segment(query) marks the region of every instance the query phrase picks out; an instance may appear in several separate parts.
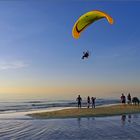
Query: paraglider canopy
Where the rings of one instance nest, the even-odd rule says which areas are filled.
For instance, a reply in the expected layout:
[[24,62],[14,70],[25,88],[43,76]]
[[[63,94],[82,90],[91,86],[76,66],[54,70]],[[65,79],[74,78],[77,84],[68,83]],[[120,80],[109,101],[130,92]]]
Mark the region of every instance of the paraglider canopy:
[[92,11],[91,11],[84,14],[77,20],[73,27],[72,34],[72,36],[76,39],[78,39],[80,36],[81,32],[85,29],[91,24],[96,21],[103,18],[106,18],[109,23],[112,24],[113,24],[113,20],[109,15],[104,12],[96,10]]

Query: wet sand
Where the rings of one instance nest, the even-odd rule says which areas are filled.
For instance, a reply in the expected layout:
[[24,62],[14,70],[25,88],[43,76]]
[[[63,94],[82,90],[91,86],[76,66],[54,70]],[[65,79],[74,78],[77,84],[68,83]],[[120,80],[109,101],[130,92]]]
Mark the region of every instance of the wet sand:
[[[78,110],[77,108],[66,108],[68,109],[60,108],[50,108],[52,109],[26,112],[20,112],[0,114],[0,140],[7,140],[12,139],[17,140],[22,139],[29,140],[33,139],[34,140],[40,140],[38,139],[44,140],[48,139],[49,140],[94,140],[92,139],[101,140],[128,140],[139,140],[140,136],[140,115],[138,114],[131,114],[107,117],[88,117],[90,116],[85,117],[58,119],[36,119],[32,117],[28,116],[25,115],[29,113],[33,113],[37,112],[42,114],[43,113],[47,111],[49,112],[69,110]],[[105,109],[107,107],[116,108],[116,105],[112,106],[104,106]],[[137,106],[138,107],[133,107],[133,112],[140,108]],[[99,108],[103,109],[103,107],[99,107],[94,110],[94,111]],[[132,108],[128,106],[125,107],[128,109]],[[121,109],[124,107],[120,106],[117,106]],[[88,110],[85,108],[79,110],[83,110]],[[132,112],[132,110],[129,111]]]
[[7,140],[11,139],[18,140],[67,140],[94,140],[92,139],[99,140],[139,140],[140,136],[140,118],[139,114],[135,114],[131,115],[127,115],[110,117],[97,117],[99,118],[93,117],[78,118],[62,119],[29,119],[31,120],[26,119],[4,120],[0,120],[0,140]]
[[110,106],[104,106],[100,107],[93,109],[95,108],[82,108],[80,109],[76,108],[72,108],[59,110],[48,112],[37,113],[29,114],[28,115],[34,118],[48,119],[65,118],[86,117],[97,117],[112,116],[125,114],[140,113],[140,106],[138,105],[114,105]]
[[[36,110],[32,110],[26,111],[28,110],[24,111],[14,112],[8,112],[10,111],[0,114],[0,118],[1,120],[12,119],[12,120],[15,119],[32,119],[32,117],[27,114],[40,113],[42,113],[48,111],[46,112],[56,111],[64,109],[64,107],[51,107],[53,108],[40,109]],[[65,107],[65,109],[72,108],[70,107]]]

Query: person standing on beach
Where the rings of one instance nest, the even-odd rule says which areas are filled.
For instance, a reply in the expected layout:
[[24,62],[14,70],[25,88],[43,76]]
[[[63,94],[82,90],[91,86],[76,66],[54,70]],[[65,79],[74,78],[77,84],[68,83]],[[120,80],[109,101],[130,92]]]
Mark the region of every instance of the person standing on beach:
[[78,104],[78,108],[81,108],[81,103],[82,99],[79,94],[76,100]]
[[121,100],[122,104],[125,104],[126,102],[126,98],[122,92]]
[[90,97],[88,95],[87,100],[87,108],[91,107],[90,106]]
[[127,97],[128,103],[129,104],[131,104],[131,97],[130,92]]
[[95,108],[95,100],[96,98],[95,97],[91,97],[92,107],[93,108]]

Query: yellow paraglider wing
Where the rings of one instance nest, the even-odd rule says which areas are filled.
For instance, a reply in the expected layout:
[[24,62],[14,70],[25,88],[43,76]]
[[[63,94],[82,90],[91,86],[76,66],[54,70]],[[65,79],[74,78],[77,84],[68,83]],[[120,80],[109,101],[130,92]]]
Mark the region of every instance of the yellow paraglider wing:
[[85,29],[91,24],[96,21],[103,18],[106,18],[107,20],[110,24],[113,24],[113,19],[107,14],[103,12],[96,10],[92,11],[91,11],[84,14],[77,20],[73,27],[72,34],[75,39],[78,39],[80,36],[81,32]]

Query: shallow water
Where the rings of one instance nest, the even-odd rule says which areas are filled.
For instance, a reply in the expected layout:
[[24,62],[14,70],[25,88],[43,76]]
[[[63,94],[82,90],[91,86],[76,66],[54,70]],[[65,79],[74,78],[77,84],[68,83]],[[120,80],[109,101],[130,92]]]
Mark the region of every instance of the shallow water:
[[[0,114],[6,113],[17,112],[22,112],[20,111],[24,112],[33,110],[46,109],[54,107],[77,107],[77,102],[74,100],[60,100],[52,101],[46,100],[48,101],[44,100],[36,100],[28,101],[24,100],[26,101],[20,101],[16,102],[18,101],[8,102],[9,101],[5,102],[0,102]],[[115,104],[121,102],[117,99],[97,99],[96,102],[96,106],[112,104]],[[82,107],[85,107],[87,104],[85,100],[83,101],[82,102]]]
[[18,140],[67,140],[121,140],[139,140],[140,138],[140,117],[139,113],[134,115],[126,115],[121,116],[109,117],[91,118],[93,117],[85,118],[61,119],[52,119],[44,120],[27,118],[7,119],[1,118],[0,121],[0,139],[3,140],[7,140],[11,139]]

